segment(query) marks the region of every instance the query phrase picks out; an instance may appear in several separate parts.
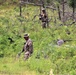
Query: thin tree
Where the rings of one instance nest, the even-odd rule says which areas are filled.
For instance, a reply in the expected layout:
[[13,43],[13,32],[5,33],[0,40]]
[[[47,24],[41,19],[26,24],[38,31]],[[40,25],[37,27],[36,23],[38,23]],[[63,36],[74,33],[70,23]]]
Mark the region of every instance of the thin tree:
[[57,5],[58,10],[59,20],[61,20],[61,18],[60,7],[61,6]]
[[[57,0],[60,5],[62,5],[62,13],[63,21],[64,23],[65,13],[65,6],[66,0]],[[57,8],[58,6],[59,15],[60,20],[61,19],[60,14],[60,6],[58,4]]]
[[20,0],[19,3],[20,15],[21,17],[22,15],[22,0]]
[[72,16],[74,20],[75,18],[75,12],[76,4],[76,0],[69,0],[69,6],[73,8],[73,11]]

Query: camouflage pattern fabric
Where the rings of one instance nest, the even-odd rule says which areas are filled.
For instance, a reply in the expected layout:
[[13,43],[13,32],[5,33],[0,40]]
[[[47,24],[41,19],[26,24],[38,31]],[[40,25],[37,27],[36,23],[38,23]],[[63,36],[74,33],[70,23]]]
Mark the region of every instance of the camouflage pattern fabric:
[[33,52],[33,41],[32,43],[31,39],[28,39],[25,44],[23,48],[23,49],[25,53],[24,58],[25,60],[29,58]]
[[42,22],[42,28],[46,28],[47,27],[48,19],[47,15],[45,14],[41,14],[39,18]]
[[42,28],[46,28],[47,22],[42,22]]

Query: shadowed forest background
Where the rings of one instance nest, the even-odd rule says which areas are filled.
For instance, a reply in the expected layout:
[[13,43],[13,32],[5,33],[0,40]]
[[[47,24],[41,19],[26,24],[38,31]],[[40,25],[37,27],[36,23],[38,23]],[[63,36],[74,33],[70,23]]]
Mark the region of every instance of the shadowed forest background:
[[[0,0],[0,75],[76,75],[76,12],[75,14],[76,6],[76,0],[38,0]],[[30,58],[26,61],[23,60],[24,54],[23,52],[19,58],[18,59],[17,55],[22,49],[25,41],[23,37],[25,32],[30,34],[30,37],[33,41],[34,48],[34,52]],[[40,7],[44,4],[46,11],[47,15],[48,13],[49,23],[49,27],[44,29],[42,28],[41,23],[38,16],[40,13]],[[57,39],[63,39],[64,41],[64,43],[60,46],[57,45]]]

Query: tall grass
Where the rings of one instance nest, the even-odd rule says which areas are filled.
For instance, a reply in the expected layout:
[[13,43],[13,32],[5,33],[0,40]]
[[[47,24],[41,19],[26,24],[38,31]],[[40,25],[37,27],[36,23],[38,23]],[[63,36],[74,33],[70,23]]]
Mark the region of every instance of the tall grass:
[[[14,6],[11,10],[11,6],[8,10],[7,8],[6,10],[2,8],[0,12],[1,13],[0,16],[0,49],[0,73],[3,74],[9,74],[9,75],[13,74],[18,75],[16,74],[23,75],[50,75],[50,70],[53,69],[53,72],[55,75],[60,74],[66,74],[75,75],[76,73],[75,74],[76,68],[75,70],[76,64],[75,66],[76,58],[76,49],[75,45],[76,43],[75,38],[76,33],[75,35],[76,30],[75,29],[75,25],[67,26],[64,25],[60,26],[61,23],[58,19],[56,25],[53,20],[55,19],[53,17],[53,19],[50,23],[50,27],[45,29],[42,29],[41,24],[42,23],[38,20],[38,16],[32,21],[34,15],[35,15],[39,14],[39,10],[38,12],[35,11],[40,9],[38,7],[30,6],[27,5],[27,7],[23,7],[23,10],[22,17],[19,16],[19,8]],[[26,61],[23,60],[24,56],[24,54],[23,52],[20,58],[16,58],[17,54],[21,51],[25,41],[23,38],[24,33],[26,33],[26,32],[30,34],[30,38],[33,40],[34,48],[34,52],[30,58]],[[65,42],[62,46],[57,46],[57,42],[56,44],[58,38],[67,40],[68,39],[73,39],[75,40]],[[55,18],[57,14],[55,11],[54,13],[50,10],[48,9],[49,16],[55,15],[54,16]],[[13,39],[12,40],[15,42],[10,42],[9,37]],[[71,34],[69,36],[67,33],[68,30]],[[29,13],[29,15],[26,14]]]

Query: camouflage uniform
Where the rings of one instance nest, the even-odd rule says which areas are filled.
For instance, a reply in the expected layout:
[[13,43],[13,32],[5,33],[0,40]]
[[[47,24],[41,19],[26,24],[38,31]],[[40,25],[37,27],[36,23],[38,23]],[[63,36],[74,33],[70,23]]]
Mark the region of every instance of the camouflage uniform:
[[47,26],[48,21],[48,17],[47,17],[46,13],[41,13],[39,18],[42,22],[42,28],[46,28]]
[[47,24],[47,16],[45,15],[43,16],[42,17],[42,27],[45,28],[46,28]]
[[25,53],[24,58],[25,60],[29,58],[33,52],[33,41],[32,43],[31,39],[28,39],[24,45],[23,50]]

